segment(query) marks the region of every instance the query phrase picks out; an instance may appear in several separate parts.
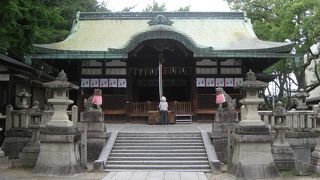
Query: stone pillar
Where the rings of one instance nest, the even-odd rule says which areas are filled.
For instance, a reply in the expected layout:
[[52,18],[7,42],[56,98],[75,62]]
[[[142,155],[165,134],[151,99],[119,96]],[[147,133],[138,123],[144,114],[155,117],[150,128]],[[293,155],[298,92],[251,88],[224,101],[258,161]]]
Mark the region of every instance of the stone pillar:
[[246,98],[239,101],[244,105],[246,114],[243,119],[239,122],[239,126],[236,130],[232,138],[234,142],[234,148],[231,163],[228,168],[229,173],[234,174],[237,178],[252,179],[261,179],[268,178],[279,177],[280,175],[277,169],[274,164],[273,158],[271,152],[271,142],[272,138],[268,128],[267,128],[265,123],[261,119],[258,113],[258,105],[264,101],[258,97],[258,90],[263,88],[267,86],[267,84],[260,81],[256,80],[255,74],[250,70],[247,74],[246,80],[242,83],[241,87],[246,90]]
[[292,148],[290,146],[285,136],[286,132],[289,128],[287,124],[286,116],[286,112],[281,101],[276,104],[276,108],[273,111],[273,115],[275,119],[275,124],[274,128],[276,131],[276,138],[272,146],[272,153],[273,157],[276,167],[280,170],[289,170],[294,169],[295,166],[294,161],[294,152]]
[[97,159],[99,156],[107,139],[107,135],[106,126],[104,120],[104,115],[100,110],[96,109],[89,109],[89,110],[82,112],[81,113],[80,121],[81,125],[81,126],[85,126],[87,130],[87,153],[88,161],[91,162]]
[[52,118],[47,123],[45,128],[41,131],[40,138],[40,151],[37,162],[32,172],[35,174],[40,174],[52,176],[68,176],[78,174],[83,172],[80,162],[78,143],[80,139],[80,132],[76,130],[69,118],[67,114],[67,109],[68,105],[73,103],[73,101],[69,99],[69,89],[78,89],[78,87],[68,82],[66,75],[62,70],[58,75],[57,80],[44,84],[44,87],[50,88],[53,92],[53,97],[47,101],[53,105],[54,112]]
[[219,160],[224,163],[227,163],[228,159],[228,151],[226,151],[228,144],[228,131],[234,131],[234,130],[238,123],[238,114],[239,113],[234,110],[224,109],[218,109],[215,115],[215,119],[212,125],[212,135],[213,137],[212,142],[214,146]]
[[32,134],[31,141],[23,148],[22,152],[19,153],[19,160],[15,161],[14,166],[19,166],[34,167],[37,161],[40,150],[40,143],[39,138],[40,132],[40,128],[42,113],[39,107],[39,104],[36,100],[34,103],[34,107],[33,107],[29,110],[30,120],[28,127],[32,132]]
[[[3,152],[0,145],[0,163],[3,163],[8,162],[8,158],[9,157],[5,156],[4,150]],[[4,120],[5,119],[5,115],[4,117],[0,112],[0,120]],[[4,130],[2,129],[4,128],[0,127],[0,132]]]
[[[314,151],[312,152],[311,157],[311,164],[313,172],[318,173],[320,173],[320,144],[318,141]],[[320,133],[320,115],[320,107],[319,109],[320,104],[319,102],[319,105],[315,105],[313,106],[314,116],[313,118],[316,120],[316,128],[314,130],[316,133]]]

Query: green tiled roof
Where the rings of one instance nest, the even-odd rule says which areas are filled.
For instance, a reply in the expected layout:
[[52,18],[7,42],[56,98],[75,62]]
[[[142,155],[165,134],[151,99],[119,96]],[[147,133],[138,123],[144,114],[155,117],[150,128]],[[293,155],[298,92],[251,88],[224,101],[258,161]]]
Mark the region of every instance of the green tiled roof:
[[[250,20],[246,18],[244,13],[234,12],[219,13],[211,12],[142,12],[138,13],[128,12],[118,12],[116,13],[82,13],[78,14],[77,22],[73,29],[72,33],[65,41],[48,44],[36,44],[34,45],[38,53],[48,53],[52,54],[57,53],[81,53],[126,54],[132,50],[140,43],[146,40],[153,39],[173,39],[180,42],[193,52],[195,57],[203,56],[203,54],[230,53],[285,53],[290,52],[293,46],[293,43],[263,41],[258,39],[253,31]],[[158,15],[169,18],[173,25],[154,25],[150,26],[148,22]]]

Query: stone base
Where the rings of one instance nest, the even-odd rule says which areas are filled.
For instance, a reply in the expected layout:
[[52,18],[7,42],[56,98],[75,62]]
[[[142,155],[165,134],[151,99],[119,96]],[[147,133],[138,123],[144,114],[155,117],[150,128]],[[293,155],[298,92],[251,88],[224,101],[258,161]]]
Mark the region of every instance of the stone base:
[[279,172],[275,166],[271,164],[269,165],[260,165],[248,166],[239,164],[237,165],[233,165],[232,163],[231,167],[228,167],[229,170],[227,171],[231,174],[232,174],[238,178],[249,179],[258,179],[275,178],[280,176]]
[[[253,134],[257,129],[255,128],[251,130],[247,128],[243,129],[239,128],[233,138],[234,140],[234,146],[232,159],[231,163],[228,168],[229,173],[234,175],[239,178],[250,179],[259,179],[279,177],[280,176],[279,172],[275,166],[271,152],[271,137],[270,133],[262,132],[259,134]],[[259,127],[258,129],[263,130],[264,128]]]
[[219,160],[224,163],[228,163],[228,150],[227,152],[228,144],[228,131],[230,130],[234,131],[237,125],[237,123],[230,123],[218,122],[214,122],[213,125],[212,130],[213,128],[212,137],[212,142],[214,146]]
[[78,141],[80,137],[78,132],[73,128],[47,128],[41,132],[40,139],[41,144],[40,145],[40,151],[38,159],[36,164],[32,172],[32,173],[36,174],[40,174],[50,176],[70,176],[84,172],[80,164],[80,159],[77,141]]
[[19,157],[19,152],[22,152],[23,149],[30,141],[32,134],[31,132],[25,129],[11,129],[13,130],[9,130],[5,131],[5,138],[2,146],[2,150],[6,153],[4,154],[10,158],[14,159]]
[[19,162],[15,163],[14,166],[15,167],[23,166],[24,167],[34,167],[37,161],[40,150],[40,143],[39,146],[35,146],[27,145],[23,150],[23,151],[19,153]]
[[97,160],[107,140],[107,133],[104,121],[104,117],[103,113],[97,110],[93,109],[91,110],[85,111],[81,113],[81,126],[86,126],[87,128],[87,154],[88,162],[93,162],[91,161]]
[[272,147],[272,153],[274,161],[275,164],[278,170],[291,170],[295,168],[294,159],[294,155],[293,151],[290,147]]
[[223,109],[221,110],[217,110],[216,114],[215,115],[215,121],[216,123],[220,122],[229,123],[234,123],[238,121],[238,112],[233,110],[229,110]]

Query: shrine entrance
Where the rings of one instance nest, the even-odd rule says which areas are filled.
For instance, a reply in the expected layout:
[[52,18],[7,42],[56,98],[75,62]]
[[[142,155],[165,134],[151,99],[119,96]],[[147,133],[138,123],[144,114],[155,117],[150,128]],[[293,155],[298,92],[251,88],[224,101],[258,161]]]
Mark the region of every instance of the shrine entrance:
[[128,88],[128,96],[131,103],[131,111],[145,111],[147,109],[147,101],[149,104],[149,110],[157,110],[157,106],[161,94],[166,96],[169,105],[174,102],[177,104],[181,103],[188,104],[184,111],[191,111],[192,91],[195,63],[192,52],[184,47],[180,42],[168,39],[157,39],[153,40],[147,40],[139,44],[134,50],[130,52],[127,62]]

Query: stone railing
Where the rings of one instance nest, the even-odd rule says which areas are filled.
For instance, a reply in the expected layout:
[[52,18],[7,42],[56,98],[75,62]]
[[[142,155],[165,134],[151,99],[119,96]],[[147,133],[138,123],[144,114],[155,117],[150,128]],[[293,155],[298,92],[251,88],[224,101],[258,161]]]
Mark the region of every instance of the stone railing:
[[[31,109],[16,110],[15,111],[11,105],[8,105],[6,109],[6,130],[15,129],[27,129],[32,118],[35,115]],[[40,119],[40,127],[45,127],[45,124],[49,121],[50,121],[54,111],[52,110],[41,110]],[[73,122],[77,122],[78,120],[78,112],[77,106],[73,106],[71,111],[67,111],[67,113],[70,117],[70,118]]]
[[268,125],[271,130],[273,130],[277,120],[282,119],[287,122],[285,122],[290,131],[309,131],[314,128],[316,128],[316,121],[313,117],[315,112],[311,110],[302,110],[304,111],[298,110],[300,111],[295,110],[291,110],[280,114],[276,114],[271,111],[258,111],[259,114],[262,120]]

